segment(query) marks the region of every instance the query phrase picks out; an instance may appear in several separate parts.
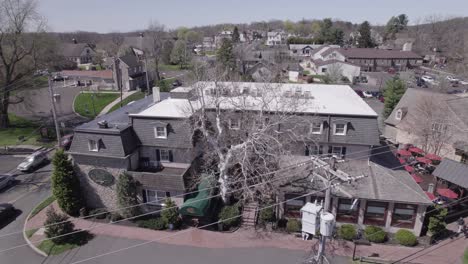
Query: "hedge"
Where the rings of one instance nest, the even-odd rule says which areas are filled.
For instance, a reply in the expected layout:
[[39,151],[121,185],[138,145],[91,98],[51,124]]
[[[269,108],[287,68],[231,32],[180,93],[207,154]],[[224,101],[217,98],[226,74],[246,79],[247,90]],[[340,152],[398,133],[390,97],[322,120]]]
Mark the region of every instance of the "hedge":
[[400,244],[404,246],[414,246],[418,243],[417,238],[412,232],[407,230],[402,229],[398,231],[397,230],[395,237],[396,239],[399,243]]
[[349,224],[345,224],[341,226],[340,226],[338,230],[338,234],[340,238],[351,241],[351,240],[355,239],[357,235],[357,231],[354,225]]
[[156,218],[145,220],[141,220],[137,221],[137,225],[140,227],[145,228],[156,230],[162,230],[166,229],[166,224],[165,220],[160,217],[157,218]]
[[300,232],[302,228],[302,226],[301,222],[296,219],[289,219],[286,226],[286,231],[290,233],[293,233]]
[[219,217],[219,221],[221,221],[226,228],[237,226],[240,222],[240,218],[242,217],[239,217],[240,213],[240,209],[238,204],[233,204],[235,205],[228,206],[224,206],[218,216]]
[[382,243],[386,240],[387,234],[382,228],[374,226],[367,226],[364,231],[365,238],[369,240],[370,242],[381,243]]

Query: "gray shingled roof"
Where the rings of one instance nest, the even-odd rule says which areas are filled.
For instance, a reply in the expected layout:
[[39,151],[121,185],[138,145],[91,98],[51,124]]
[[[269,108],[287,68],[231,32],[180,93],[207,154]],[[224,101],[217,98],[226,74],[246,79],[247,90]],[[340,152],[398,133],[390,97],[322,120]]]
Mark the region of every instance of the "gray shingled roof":
[[451,99],[446,101],[446,102],[449,107],[462,122],[467,126],[468,126],[468,97],[459,97],[461,98]]
[[347,58],[378,59],[422,59],[421,56],[411,51],[389,50],[369,48],[333,48],[324,52],[322,56],[326,56],[331,53],[336,51],[342,54]]
[[78,44],[70,43],[65,43],[61,45],[61,47],[63,56],[68,57],[80,57],[83,51],[86,47],[89,47],[89,45],[85,43],[76,43]]
[[185,164],[188,166],[179,168],[167,167],[161,171],[156,173],[136,172],[132,172],[132,173],[136,180],[142,184],[144,188],[152,188],[160,190],[175,191],[179,191],[183,192],[187,189],[185,187],[184,176],[191,164]]
[[468,164],[464,164],[450,159],[444,158],[433,173],[433,175],[464,188],[468,188]]
[[121,57],[120,56],[120,60],[128,66],[131,67],[136,67],[140,66],[140,62],[139,62],[137,57],[135,55],[131,54],[127,54]]

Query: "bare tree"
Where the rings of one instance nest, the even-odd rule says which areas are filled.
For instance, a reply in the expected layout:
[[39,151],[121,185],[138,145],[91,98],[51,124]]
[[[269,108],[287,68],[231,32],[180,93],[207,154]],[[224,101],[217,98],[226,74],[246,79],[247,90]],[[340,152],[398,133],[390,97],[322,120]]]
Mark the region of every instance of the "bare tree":
[[162,52],[165,36],[166,38],[165,26],[154,21],[150,23],[150,24],[146,32],[151,41],[151,46],[150,50],[145,51],[148,55],[153,61],[155,75],[155,79],[158,81],[160,78],[159,66],[162,59]]
[[50,58],[51,52],[47,49],[51,47],[44,33],[45,26],[44,20],[37,12],[36,0],[0,0],[0,100],[0,128],[5,128],[9,126],[8,109],[11,102],[10,99],[11,93],[16,87],[17,83],[32,82],[31,74],[38,68],[47,66],[47,58]]
[[[192,86],[196,94],[196,100],[191,101],[191,125],[193,129],[193,134],[202,149],[205,173],[217,176],[222,199],[225,203],[229,203],[232,189],[243,189],[231,195],[237,200],[246,199],[262,200],[271,198],[276,190],[274,184],[267,183],[275,176],[267,173],[279,169],[280,158],[289,155],[308,142],[315,142],[310,136],[311,123],[315,119],[314,115],[298,115],[297,112],[303,112],[314,103],[302,96],[299,87],[285,89],[284,85],[267,83],[254,83],[220,82],[216,80],[211,82],[197,82]],[[250,188],[247,186],[264,182],[268,184],[259,187]]]
[[327,72],[326,75],[331,83],[337,83],[342,79],[343,75],[343,69],[341,65],[337,63],[332,63],[334,64],[329,64],[331,65],[327,68]]
[[455,129],[456,127],[452,120],[447,116],[449,109],[445,102],[439,96],[430,95],[419,99],[415,107],[414,111],[410,112],[408,117],[403,125],[415,136],[416,143],[421,146],[424,151],[428,153],[434,153],[438,155],[443,154],[444,146],[450,143]]

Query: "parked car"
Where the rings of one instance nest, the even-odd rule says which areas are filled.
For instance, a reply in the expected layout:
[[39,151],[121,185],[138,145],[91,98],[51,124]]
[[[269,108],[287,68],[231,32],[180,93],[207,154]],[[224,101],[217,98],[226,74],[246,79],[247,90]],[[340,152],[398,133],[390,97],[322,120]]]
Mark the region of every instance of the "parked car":
[[373,97],[372,93],[368,91],[364,91],[363,94],[364,97],[367,98],[372,98]]
[[431,76],[427,75],[423,75],[421,78],[424,82],[431,83],[431,84],[435,83],[435,79]]
[[453,90],[446,92],[449,94],[458,94],[463,93],[463,91],[461,90],[456,89],[458,90]]
[[60,75],[56,75],[53,77],[53,81],[56,82],[60,81],[64,81],[66,79],[62,76]]
[[13,179],[13,177],[11,175],[7,174],[0,174],[0,190],[4,188],[5,188],[10,185]]
[[14,216],[16,214],[16,210],[12,204],[6,203],[1,203],[0,206],[0,222],[2,222],[2,223],[7,220]]
[[28,156],[23,162],[18,165],[17,169],[24,172],[26,171],[30,171],[47,161],[47,157],[45,153],[40,151],[38,152],[36,152]]
[[177,78],[172,84],[173,89],[174,88],[178,87],[182,85],[182,81],[181,83]]
[[447,76],[446,79],[451,82],[456,83],[458,83],[460,80],[457,78],[453,76]]
[[362,98],[364,98],[364,95],[362,90],[355,90],[356,93]]
[[461,80],[459,83],[463,85],[468,85],[468,81],[466,80]]
[[61,147],[66,150],[69,150],[70,147],[74,136],[73,134],[69,134],[64,136],[61,138]]
[[382,92],[378,91],[373,91],[369,92],[371,93],[373,97],[380,98],[378,97],[382,96]]

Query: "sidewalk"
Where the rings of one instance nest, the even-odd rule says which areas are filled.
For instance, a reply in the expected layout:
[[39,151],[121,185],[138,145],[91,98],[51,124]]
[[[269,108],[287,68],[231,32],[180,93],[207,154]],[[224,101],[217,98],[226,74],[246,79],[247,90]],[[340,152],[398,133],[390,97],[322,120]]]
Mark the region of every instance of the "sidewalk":
[[[112,107],[120,103],[121,98],[120,97],[118,98],[109,104],[105,107],[104,108],[98,115],[98,117],[103,115],[107,113]],[[122,96],[122,100],[126,99],[128,97],[133,94],[137,92],[136,90],[134,91],[124,92]]]
[[[250,229],[241,229],[233,233],[225,233],[203,230],[192,228],[174,232],[164,231],[156,231],[147,229],[111,224],[103,225],[103,224],[81,219],[73,219],[77,229],[88,229],[94,227],[90,232],[96,235],[104,235],[119,238],[123,238],[147,241],[158,240],[154,242],[176,245],[217,249],[232,248],[272,247],[285,249],[309,251],[317,243],[316,239],[305,241],[290,234],[270,232],[257,231]],[[370,246],[358,246],[356,252],[357,257],[364,257],[369,256],[375,253],[382,259],[391,260],[396,261],[408,256],[412,256],[402,260],[403,263],[440,264],[438,263],[457,264],[461,263],[461,257],[465,249],[468,245],[468,240],[460,236],[460,237],[446,240],[438,244],[426,249],[419,247],[412,248],[407,247],[373,244]],[[327,250],[328,254],[351,257],[353,253],[354,244],[351,242],[334,240],[327,243]],[[45,219],[45,209],[29,221],[27,225],[28,229],[36,227],[40,227]],[[44,236],[35,235],[30,240],[37,241]],[[455,226],[449,225],[450,230]],[[56,203],[53,204],[57,208]]]

